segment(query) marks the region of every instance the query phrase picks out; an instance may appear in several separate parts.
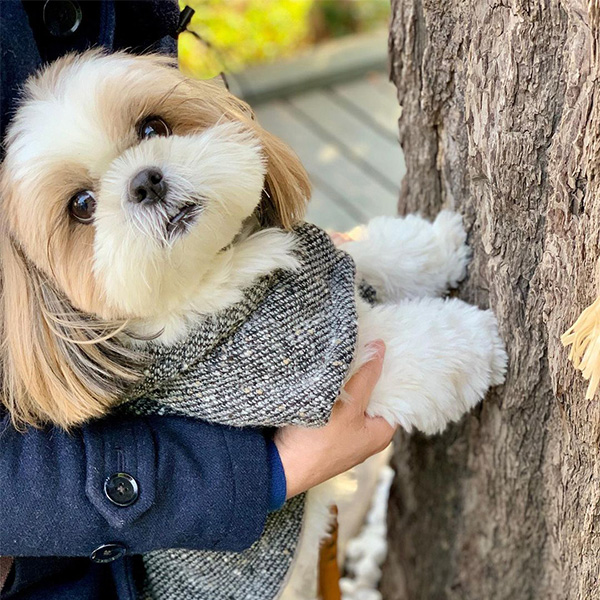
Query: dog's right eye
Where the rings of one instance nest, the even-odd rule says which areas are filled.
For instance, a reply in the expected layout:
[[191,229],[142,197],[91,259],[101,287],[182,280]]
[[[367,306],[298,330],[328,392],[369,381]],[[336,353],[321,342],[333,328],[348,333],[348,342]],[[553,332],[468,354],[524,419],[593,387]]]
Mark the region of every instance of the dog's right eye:
[[96,206],[96,201],[92,192],[87,190],[82,190],[74,195],[70,200],[69,205],[69,212],[72,218],[83,224],[90,224],[92,221]]
[[172,132],[169,126],[163,119],[157,116],[150,116],[143,120],[138,125],[137,129],[139,138],[142,139],[146,139],[154,137],[168,137]]

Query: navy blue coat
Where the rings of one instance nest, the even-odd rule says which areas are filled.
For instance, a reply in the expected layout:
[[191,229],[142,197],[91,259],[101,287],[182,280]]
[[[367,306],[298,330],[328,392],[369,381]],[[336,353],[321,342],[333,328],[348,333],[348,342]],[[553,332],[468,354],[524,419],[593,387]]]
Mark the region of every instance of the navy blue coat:
[[[274,445],[259,432],[216,426],[180,417],[105,418],[70,434],[54,429],[16,431],[5,417],[0,425],[0,555],[18,557],[1,599],[22,600],[102,600],[135,598],[134,577],[140,553],[163,548],[183,548],[239,551],[249,546],[261,533],[272,498],[271,472],[282,471]],[[117,506],[105,492],[105,482],[116,473],[127,473],[137,486],[136,500],[128,506]],[[103,563],[89,559],[98,549],[109,544],[109,552]]]
[[[17,557],[2,593],[2,600],[132,600],[135,596],[135,580],[140,564],[139,553],[162,548],[241,550],[249,546],[261,534],[267,510],[281,506],[285,497],[285,479],[276,448],[261,432],[221,427],[177,417],[157,417],[101,420],[70,434],[54,429],[16,431],[0,413],[0,555]],[[77,2],[0,0],[0,51],[1,65],[0,128],[3,135],[20,85],[33,70],[67,52],[99,45],[112,49],[175,51],[172,36],[178,22],[178,4],[170,0],[114,1],[110,0]],[[122,490],[130,505],[118,506],[105,489],[105,482],[122,472],[130,478]],[[74,32],[72,19],[74,14],[78,23]]]

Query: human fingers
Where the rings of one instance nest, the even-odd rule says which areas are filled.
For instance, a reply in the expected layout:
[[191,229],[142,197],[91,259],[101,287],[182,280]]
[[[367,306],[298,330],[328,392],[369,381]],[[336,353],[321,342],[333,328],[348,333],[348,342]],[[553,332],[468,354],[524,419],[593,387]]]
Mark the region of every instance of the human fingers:
[[329,232],[329,234],[333,241],[336,246],[338,246],[350,241],[352,241],[352,239],[349,235],[345,233],[335,232]]
[[381,374],[385,352],[385,343],[381,340],[376,340],[370,344],[374,352],[373,357],[359,369],[359,371],[353,375],[344,388],[344,391],[353,399],[350,403],[354,412],[358,414],[364,413],[367,407],[374,388]]
[[390,425],[387,420],[382,417],[366,417],[365,424],[366,433],[371,441],[376,452],[383,451],[391,442],[397,429],[397,425],[395,426]]

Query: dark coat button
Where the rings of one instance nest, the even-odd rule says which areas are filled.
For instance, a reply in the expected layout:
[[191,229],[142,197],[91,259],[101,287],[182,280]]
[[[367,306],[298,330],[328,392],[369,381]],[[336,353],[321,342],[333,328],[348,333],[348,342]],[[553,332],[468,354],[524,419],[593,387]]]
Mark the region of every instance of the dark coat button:
[[137,499],[139,494],[137,481],[130,475],[126,473],[116,473],[107,478],[104,485],[104,492],[108,499],[113,503],[118,506],[124,507],[132,505]]
[[82,10],[78,1],[72,0],[47,0],[43,7],[43,21],[46,28],[50,34],[56,37],[64,37],[75,33],[80,26],[82,19]]
[[108,543],[100,546],[94,550],[90,556],[90,558],[93,562],[100,563],[109,563],[123,557],[126,553],[126,549],[122,544],[114,543]]

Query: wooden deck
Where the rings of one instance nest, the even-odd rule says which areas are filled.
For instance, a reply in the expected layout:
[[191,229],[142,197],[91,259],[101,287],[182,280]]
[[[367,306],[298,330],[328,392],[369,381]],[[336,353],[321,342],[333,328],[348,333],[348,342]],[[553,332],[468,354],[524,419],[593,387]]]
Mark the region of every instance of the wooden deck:
[[[400,182],[405,172],[404,160],[397,138],[397,122],[400,112],[393,85],[388,82],[384,68],[386,39],[368,40],[371,64],[364,64],[366,53],[365,47],[352,50],[362,62],[361,69],[350,69],[352,49],[344,48],[346,75],[334,69],[316,78],[310,76],[300,85],[291,85],[289,81],[278,90],[271,80],[267,93],[248,93],[248,100],[253,106],[263,127],[285,140],[296,151],[310,175],[314,190],[307,219],[324,228],[344,231],[377,215],[395,215]],[[283,70],[280,64],[275,68],[275,77],[291,79],[290,72],[304,72],[303,64],[320,64],[319,54],[322,50]],[[257,81],[261,78],[255,74],[245,76],[247,81]],[[381,44],[381,48],[372,49],[373,44]],[[374,53],[379,57],[378,61],[373,60]],[[325,49],[325,53],[332,53],[331,49]]]

